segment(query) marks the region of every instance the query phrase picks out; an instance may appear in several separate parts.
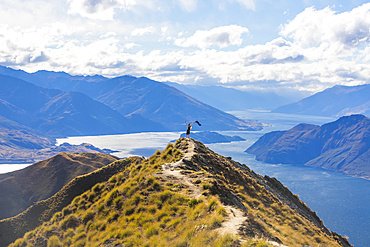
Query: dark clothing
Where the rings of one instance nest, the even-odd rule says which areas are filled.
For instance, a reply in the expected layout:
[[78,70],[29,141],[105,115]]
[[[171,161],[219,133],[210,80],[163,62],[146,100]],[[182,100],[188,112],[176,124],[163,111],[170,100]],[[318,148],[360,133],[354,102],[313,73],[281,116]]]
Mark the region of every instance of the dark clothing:
[[189,135],[190,133],[191,127],[190,123],[187,127],[186,135]]

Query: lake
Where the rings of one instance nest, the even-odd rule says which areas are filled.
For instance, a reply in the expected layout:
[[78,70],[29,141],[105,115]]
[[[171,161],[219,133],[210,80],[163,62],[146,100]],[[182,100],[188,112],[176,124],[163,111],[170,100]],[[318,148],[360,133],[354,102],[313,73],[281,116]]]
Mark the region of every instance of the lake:
[[[321,218],[329,229],[349,238],[351,245],[363,247],[370,246],[370,180],[352,177],[325,169],[302,166],[275,164],[269,164],[255,160],[253,156],[243,152],[263,134],[275,130],[286,130],[300,123],[321,124],[337,120],[332,118],[271,113],[263,111],[240,111],[231,113],[239,117],[260,120],[270,126],[261,131],[223,131],[218,133],[229,135],[239,135],[247,141],[227,143],[211,144],[206,145],[214,151],[225,156],[230,156],[235,160],[246,165],[259,174],[275,177],[296,194]],[[158,149],[163,149],[170,141],[178,138],[182,132],[151,132],[149,133],[141,133],[118,135],[72,137],[57,140],[58,145],[64,142],[72,144],[90,143],[99,148],[107,148],[119,151],[112,154],[122,158],[134,155],[149,157]]]
[[0,164],[0,174],[8,173],[14,171],[22,169],[32,164],[28,163],[29,164]]

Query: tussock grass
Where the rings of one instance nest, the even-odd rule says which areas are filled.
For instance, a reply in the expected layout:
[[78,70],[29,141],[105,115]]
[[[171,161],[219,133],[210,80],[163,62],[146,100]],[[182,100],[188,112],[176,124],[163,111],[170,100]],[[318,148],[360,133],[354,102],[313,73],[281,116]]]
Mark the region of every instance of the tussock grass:
[[[187,243],[196,242],[210,243],[217,238],[208,238],[213,229],[219,227],[226,216],[215,211],[220,203],[215,197],[203,200],[192,199],[180,193],[182,186],[165,183],[153,175],[161,169],[161,164],[167,162],[175,162],[181,158],[181,153],[174,144],[169,144],[167,148],[161,152],[157,151],[154,155],[140,164],[128,166],[126,170],[118,174],[113,175],[107,182],[97,184],[88,191],[77,197],[59,213],[55,214],[49,223],[52,230],[47,231],[45,226],[40,227],[29,233],[23,238],[18,240],[12,246],[24,246],[28,244],[37,246],[40,236],[47,239],[50,246],[70,246],[96,246],[106,243],[123,244],[127,246],[141,246],[145,245],[152,246],[156,243],[160,245],[170,245],[182,242]],[[205,225],[205,229],[195,231],[194,225]]]
[[[327,236],[310,222],[282,203],[262,186],[252,179],[248,173],[231,165],[230,160],[211,152],[201,157],[196,154],[193,161],[194,171],[190,173],[194,176],[193,183],[204,191],[203,195],[198,199],[188,197],[186,186],[166,181],[156,174],[161,171],[161,164],[178,161],[181,157],[180,147],[188,144],[179,139],[175,144],[170,144],[162,152],[158,150],[155,154],[139,164],[135,163],[128,164],[123,171],[113,175],[108,181],[94,185],[89,190],[77,197],[60,212],[56,213],[50,221],[28,233],[10,246],[43,246],[47,244],[51,246],[92,246],[108,245],[139,246],[255,246],[262,247],[269,246],[265,240],[271,237],[278,237],[285,245],[292,246],[312,245],[317,246],[336,246]],[[244,227],[247,231],[260,233],[261,240],[247,234],[245,242],[240,242],[239,236],[230,234],[220,235],[216,229],[220,228],[225,220],[229,219],[228,213],[223,206],[227,195],[236,195],[239,201],[248,209],[248,220]]]

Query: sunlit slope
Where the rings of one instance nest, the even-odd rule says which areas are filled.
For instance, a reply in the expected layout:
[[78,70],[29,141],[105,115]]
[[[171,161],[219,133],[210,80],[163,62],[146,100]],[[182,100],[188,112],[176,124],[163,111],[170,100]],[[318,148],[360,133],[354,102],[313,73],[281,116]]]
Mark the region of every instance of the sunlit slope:
[[[174,144],[169,144],[163,152],[158,151],[148,159],[133,158],[115,162],[107,167],[114,165],[119,166],[122,171],[118,171],[106,181],[97,183],[80,195],[74,197],[73,201],[58,212],[49,220],[17,241],[11,246],[24,246],[28,245],[41,246],[200,246],[249,246],[256,243],[262,246],[273,246],[273,244],[283,244],[289,246],[349,246],[348,242],[340,236],[328,230],[314,213],[285,187],[275,179],[258,175],[245,166],[234,161],[230,158],[221,156],[213,152],[197,141],[181,138]],[[76,186],[81,183],[76,179],[62,190]],[[79,178],[91,184],[90,174]],[[106,167],[94,172],[95,176]],[[17,222],[21,225],[21,220],[16,218]]]

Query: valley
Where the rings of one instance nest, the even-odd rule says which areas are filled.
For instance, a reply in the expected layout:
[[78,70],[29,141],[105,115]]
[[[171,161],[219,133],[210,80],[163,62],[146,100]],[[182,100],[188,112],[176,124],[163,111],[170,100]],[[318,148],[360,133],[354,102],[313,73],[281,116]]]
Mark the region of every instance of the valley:
[[304,247],[370,247],[370,0],[343,1],[337,0],[324,1],[190,0],[163,1],[145,0],[27,0],[4,0],[0,5],[0,247]]
[[[271,131],[287,130],[302,123],[313,125],[322,125],[337,120],[336,116],[323,114],[322,116],[286,113],[266,110],[255,106],[255,109],[243,110],[230,105],[224,109],[240,109],[236,111],[224,112],[202,102],[168,85],[145,78],[126,76],[110,79],[102,77],[82,77],[46,71],[30,74],[17,71],[10,71],[13,77],[5,76],[1,77],[6,83],[2,84],[3,89],[0,109],[2,113],[0,125],[3,129],[2,134],[3,145],[2,154],[7,158],[3,163],[32,161],[46,159],[62,151],[69,152],[101,152],[110,153],[120,158],[135,156],[150,157],[167,146],[170,141],[176,141],[184,132],[186,126],[182,120],[197,119],[203,126],[194,126],[190,136],[202,140],[211,148],[220,154],[246,165],[258,173],[276,178],[301,198],[312,208],[330,229],[347,236],[357,246],[363,246],[368,241],[366,233],[369,228],[367,206],[370,202],[370,193],[369,181],[351,177],[319,168],[279,162],[270,164],[255,160],[254,156],[243,152],[265,134]],[[244,95],[232,90],[210,88],[221,95],[227,92],[240,98]],[[353,109],[365,109],[367,104],[360,100],[361,107],[352,104]],[[272,109],[285,100],[280,97],[280,103],[269,104]],[[275,95],[258,95],[261,99]],[[27,78],[40,86],[22,80]],[[208,95],[204,100],[213,101]],[[69,90],[78,90],[78,94]],[[37,101],[32,95],[38,95]],[[192,91],[194,95],[200,92]],[[342,205],[339,209],[336,205]]]

